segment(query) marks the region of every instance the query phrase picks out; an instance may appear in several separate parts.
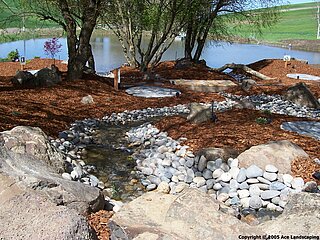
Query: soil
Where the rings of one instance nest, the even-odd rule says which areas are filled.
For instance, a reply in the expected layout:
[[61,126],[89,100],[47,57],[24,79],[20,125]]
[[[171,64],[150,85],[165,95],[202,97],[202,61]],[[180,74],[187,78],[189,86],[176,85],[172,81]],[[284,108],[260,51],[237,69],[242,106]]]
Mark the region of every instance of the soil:
[[[83,80],[65,81],[67,65],[56,60],[56,64],[63,73],[61,84],[50,88],[46,87],[34,89],[20,89],[13,87],[10,80],[21,67],[19,63],[0,63],[0,131],[8,130],[19,125],[37,126],[43,129],[49,136],[56,137],[60,131],[67,129],[73,121],[88,118],[99,118],[114,112],[152,107],[159,107],[198,102],[224,101],[223,97],[216,93],[195,92],[169,83],[166,79],[186,79],[213,80],[230,79],[230,76],[212,71],[204,65],[191,65],[186,68],[176,69],[174,62],[164,62],[157,67],[154,72],[150,73],[151,79],[144,79],[143,75],[136,70],[126,67],[121,68],[122,78],[120,82],[124,85],[149,84],[160,84],[164,86],[179,89],[182,93],[179,97],[158,99],[150,99],[134,97],[126,94],[123,89],[117,91],[112,87],[113,79],[90,75],[86,75]],[[162,130],[167,131],[172,138],[187,137],[186,144],[196,151],[204,147],[223,147],[228,146],[239,151],[246,150],[252,146],[274,140],[289,140],[297,144],[310,155],[311,159],[297,161],[292,164],[292,171],[296,176],[300,176],[307,180],[313,180],[311,174],[315,171],[320,170],[320,166],[316,164],[311,160],[316,157],[320,158],[320,142],[312,138],[281,130],[279,125],[284,121],[307,120],[298,118],[275,114],[271,116],[272,120],[270,124],[259,124],[255,121],[257,117],[261,117],[264,113],[253,110],[243,109],[229,111],[217,114],[219,121],[215,123],[207,122],[199,125],[188,123],[184,117],[167,117],[158,122],[157,126]],[[320,81],[306,81],[287,78],[286,73],[305,73],[320,76],[320,70],[298,61],[290,61],[286,69],[283,60],[262,60],[248,66],[274,79],[268,81],[256,79],[258,85],[254,87],[248,92],[242,91],[240,87],[231,88],[229,92],[241,95],[264,94],[280,94],[289,87],[299,82],[305,82],[318,99],[320,96]],[[103,211],[90,216],[88,221],[96,230],[100,239],[108,239],[108,231],[105,223],[111,215],[107,212]],[[38,69],[50,66],[54,61],[50,59],[35,59],[25,65],[25,69]],[[95,103],[86,105],[81,103],[81,98],[90,94],[93,98]]]

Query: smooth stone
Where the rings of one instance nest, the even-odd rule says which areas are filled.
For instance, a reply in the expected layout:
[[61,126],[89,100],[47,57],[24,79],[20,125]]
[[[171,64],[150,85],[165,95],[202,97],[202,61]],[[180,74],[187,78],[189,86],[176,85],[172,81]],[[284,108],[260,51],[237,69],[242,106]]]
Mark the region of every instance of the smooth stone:
[[203,192],[207,193],[208,190],[206,185],[199,187],[199,190]]
[[254,184],[259,183],[258,179],[254,178],[250,178],[245,181],[249,184]]
[[239,188],[239,184],[236,180],[232,179],[230,181],[230,188],[233,189],[238,189]]
[[256,183],[258,184],[253,184],[250,186],[256,186],[260,188],[260,190],[270,190],[270,185],[261,183]]
[[262,177],[257,177],[257,180],[262,183],[270,185],[272,183],[270,181]]
[[206,184],[206,180],[202,177],[195,177],[193,180],[194,183],[196,183],[196,185],[198,188],[204,186]]
[[270,211],[275,211],[277,207],[274,203],[270,203],[267,205],[267,209],[272,210]]
[[238,195],[237,191],[232,191],[231,192],[232,188],[229,193],[229,197],[232,198],[238,196]]
[[273,165],[269,164],[265,166],[265,171],[268,172],[273,173],[277,173],[278,171],[278,169]]
[[222,189],[222,187],[220,183],[216,183],[213,185],[213,189],[217,191],[221,189]]
[[241,183],[245,181],[246,179],[246,172],[245,168],[241,168],[238,174],[237,179],[236,179],[238,183]]
[[229,195],[226,193],[222,193],[217,196],[217,200],[221,202],[225,202],[228,198],[229,200]]
[[262,207],[262,200],[258,195],[255,195],[251,196],[251,197],[249,201],[249,207],[253,208],[254,209],[258,209]]
[[260,188],[256,185],[251,185],[249,188],[250,197],[251,196],[259,196],[261,192]]
[[157,191],[163,193],[168,194],[170,192],[170,188],[169,183],[163,181],[158,185],[157,190]]
[[279,204],[280,207],[284,208],[287,203],[288,202],[286,202],[282,200],[280,200],[278,204]]
[[206,179],[212,179],[213,178],[213,174],[212,171],[211,171],[208,169],[204,169],[203,173],[203,177]]
[[212,189],[216,181],[213,179],[210,179],[206,180],[207,189]]
[[66,179],[67,180],[72,180],[72,178],[70,174],[68,173],[62,173],[62,178]]
[[230,165],[229,163],[230,168],[238,168],[239,162],[240,161],[236,158],[234,159],[230,159]]
[[207,163],[207,167],[206,165],[207,169],[208,169],[212,171],[216,170],[216,166],[214,161],[208,161]]
[[304,180],[300,177],[295,177],[297,178],[293,178],[293,180],[291,182],[292,188],[295,189],[301,189],[304,185]]
[[215,160],[215,164],[217,168],[220,168],[221,164],[222,166],[223,160],[220,158],[219,158]]
[[247,182],[241,182],[243,183],[239,184],[239,188],[242,190],[247,189],[249,189],[249,186]]
[[229,164],[223,163],[222,163],[220,167],[223,171],[228,172],[230,169],[228,165]]
[[162,165],[165,166],[171,166],[172,162],[172,160],[170,159],[165,159],[162,161]]
[[289,195],[291,193],[291,189],[287,187],[288,188],[286,188],[282,190],[281,189],[280,195],[280,199],[283,201],[288,201]]
[[187,176],[192,178],[192,180],[195,176],[194,171],[191,169],[187,169],[186,174]]
[[262,205],[265,209],[270,202],[268,201],[263,201],[262,199]]
[[236,180],[238,175],[240,171],[241,170],[237,167],[231,167],[231,169],[229,171],[230,175],[231,173],[232,178]]
[[179,181],[178,177],[176,176],[172,176],[171,180],[176,183],[180,182]]
[[218,192],[219,194],[222,193],[229,193],[230,191],[230,187],[228,186],[224,186],[226,187],[222,187]]
[[271,202],[277,205],[279,205],[280,200],[281,201],[280,197],[276,197],[272,198]]
[[212,177],[216,179],[221,177],[221,175],[225,172],[221,169],[218,169],[214,170],[214,171],[212,175]]
[[289,174],[283,174],[282,178],[284,183],[284,184],[288,185],[289,184],[291,188],[291,183],[293,179],[293,177]]
[[229,182],[231,179],[232,178],[230,173],[228,172],[223,173],[220,177],[220,179],[224,182]]
[[151,191],[157,188],[157,185],[155,184],[151,184],[147,186],[146,189],[147,191]]
[[239,205],[240,204],[240,200],[239,197],[235,196],[231,198],[230,203],[232,205]]
[[245,198],[250,196],[250,194],[248,190],[244,189],[245,190],[238,190],[237,192],[239,196],[240,199]]
[[272,182],[273,180],[274,182],[277,178],[277,174],[276,173],[264,172],[263,177],[268,180]]
[[190,159],[188,159],[185,164],[187,167],[191,168],[194,164],[194,159],[192,158]]
[[272,190],[266,190],[265,192],[264,190],[261,194],[261,198],[264,200],[272,199],[273,198],[280,195],[280,191]]
[[250,197],[246,197],[241,199],[240,200],[241,206],[244,208],[249,208],[250,204]]
[[198,170],[201,172],[206,168],[207,164],[207,159],[203,156],[201,156],[199,160],[198,166]]
[[271,183],[270,186],[270,190],[275,190],[280,191],[288,186],[286,186],[286,185],[280,182],[276,182],[278,181]]
[[263,174],[263,170],[257,166],[256,165],[253,165],[249,166],[246,170],[246,174],[247,178],[255,178],[260,176],[260,178]]

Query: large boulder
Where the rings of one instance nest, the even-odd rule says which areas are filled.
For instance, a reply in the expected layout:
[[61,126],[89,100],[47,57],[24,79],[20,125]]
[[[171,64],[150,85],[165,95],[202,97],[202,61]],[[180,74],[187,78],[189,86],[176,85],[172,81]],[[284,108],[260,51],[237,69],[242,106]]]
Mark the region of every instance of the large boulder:
[[43,161],[50,166],[51,166],[58,172],[63,172],[65,167],[63,157],[61,153],[56,150],[50,143],[46,134],[39,128],[35,127],[22,126],[18,126],[9,131],[5,131],[0,133],[0,140],[5,148],[19,154],[33,156],[41,161]]
[[297,84],[288,88],[284,94],[284,98],[300,106],[305,106],[311,108],[320,109],[320,104],[317,99],[314,95],[305,84],[301,82],[302,83],[297,83]]
[[16,75],[11,79],[12,84],[16,87],[23,88],[34,88],[39,86],[39,83],[35,76],[31,73],[27,71],[17,71]]
[[312,193],[308,193],[302,192],[302,193],[290,195],[288,202],[286,206],[282,215],[281,215],[273,221],[263,223],[260,227],[265,230],[267,234],[274,235],[283,234],[281,235],[306,236],[319,236],[320,216],[320,194]]
[[0,228],[0,233],[1,239],[59,239],[63,240],[78,239],[97,239],[95,234],[89,226],[84,216],[79,215],[77,211],[61,205],[58,205],[49,200],[44,194],[39,194],[36,190],[27,189],[20,184],[16,179],[0,174],[0,217],[1,221]]
[[281,141],[273,141],[266,144],[258,145],[259,146],[254,146],[240,154],[237,158],[238,158],[240,167],[248,168],[250,166],[254,164],[263,169],[265,169],[265,165],[271,164],[278,167],[280,173],[286,173],[291,174],[291,162],[296,159],[301,158],[308,158],[308,154],[302,149],[297,145],[291,142],[286,140]]
[[214,200],[208,195],[196,189],[187,189],[182,194],[176,195],[171,195],[154,192],[150,192],[134,200],[125,206],[111,218],[111,239],[186,239],[238,239],[238,235],[249,235],[262,234],[263,232],[248,225],[240,221],[235,217],[219,211],[219,203]]
[[[82,215],[103,209],[105,204],[104,197],[100,190],[82,183],[63,179],[61,175],[57,172],[62,169],[63,161],[56,149],[50,145],[48,140],[44,133],[39,128],[23,127],[17,127],[10,131],[2,132],[0,138],[0,219],[7,224],[1,224],[0,229],[0,236],[6,236],[5,239],[19,239],[23,238],[30,239],[94,239],[90,229],[87,225]],[[11,210],[16,208],[17,212]]]
[[55,85],[61,82],[61,77],[59,69],[55,66],[53,65],[52,64],[51,69],[47,68],[44,68],[38,71],[35,75],[36,78],[41,86],[46,86],[50,87]]
[[205,148],[198,151],[197,155],[200,156],[204,156],[207,160],[208,161],[214,161],[219,158],[220,158],[226,161],[230,158],[234,158],[238,156],[239,153],[234,149],[230,147],[221,148],[217,148],[212,147],[208,148]]
[[197,124],[208,121],[208,120],[212,120],[212,116],[211,107],[200,103],[190,103],[189,106],[190,112],[188,116],[187,115],[187,120],[189,121]]

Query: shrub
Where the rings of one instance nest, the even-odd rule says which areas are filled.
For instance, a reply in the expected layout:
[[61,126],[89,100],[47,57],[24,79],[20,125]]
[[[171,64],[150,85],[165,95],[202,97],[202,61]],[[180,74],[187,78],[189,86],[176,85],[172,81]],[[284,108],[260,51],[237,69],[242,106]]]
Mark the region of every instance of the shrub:
[[49,56],[55,60],[55,55],[61,51],[62,44],[60,44],[59,39],[54,37],[55,38],[53,38],[49,40],[44,43],[44,50],[45,54]]
[[261,124],[267,124],[271,123],[271,119],[270,119],[263,117],[258,117],[257,119],[256,117],[256,121],[255,119],[256,123]]
[[18,51],[17,49],[14,51],[12,51],[8,53],[7,58],[9,60],[14,62],[18,61],[20,56]]
[[40,59],[40,56],[34,56],[34,59]]

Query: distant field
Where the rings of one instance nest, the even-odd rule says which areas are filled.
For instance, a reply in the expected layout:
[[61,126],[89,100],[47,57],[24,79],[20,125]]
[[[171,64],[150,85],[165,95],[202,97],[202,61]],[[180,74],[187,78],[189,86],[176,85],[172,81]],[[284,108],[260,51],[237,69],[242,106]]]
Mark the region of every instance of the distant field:
[[252,34],[248,26],[244,26],[238,31],[234,34],[244,38],[252,38],[257,40],[273,42],[278,42],[282,40],[296,39],[311,40],[316,40],[317,30],[317,26],[316,13],[317,11],[315,3],[307,3],[305,4],[299,4],[283,6],[283,8],[279,17],[279,20],[276,24],[269,28],[267,28],[262,31],[262,35],[256,34]]
[[[264,29],[262,32],[262,36],[256,33],[252,33],[252,29],[242,23],[241,29],[234,32],[234,36],[237,36],[241,38],[250,38],[259,41],[278,42],[282,40],[298,39],[307,40],[315,40],[316,38],[317,27],[316,16],[316,3],[306,3],[304,4],[299,4],[283,6],[282,8],[279,22],[270,28]],[[24,26],[28,29],[57,27],[57,24],[47,21],[40,21],[33,17],[26,17],[24,22],[21,15],[15,17],[7,20],[11,13],[1,2],[0,4],[0,28],[22,28]],[[6,0],[6,3],[15,10],[18,8],[14,4],[14,0]],[[9,40],[7,39],[0,36],[0,42]],[[229,25],[230,30],[235,26]],[[13,40],[17,36],[12,36]]]

